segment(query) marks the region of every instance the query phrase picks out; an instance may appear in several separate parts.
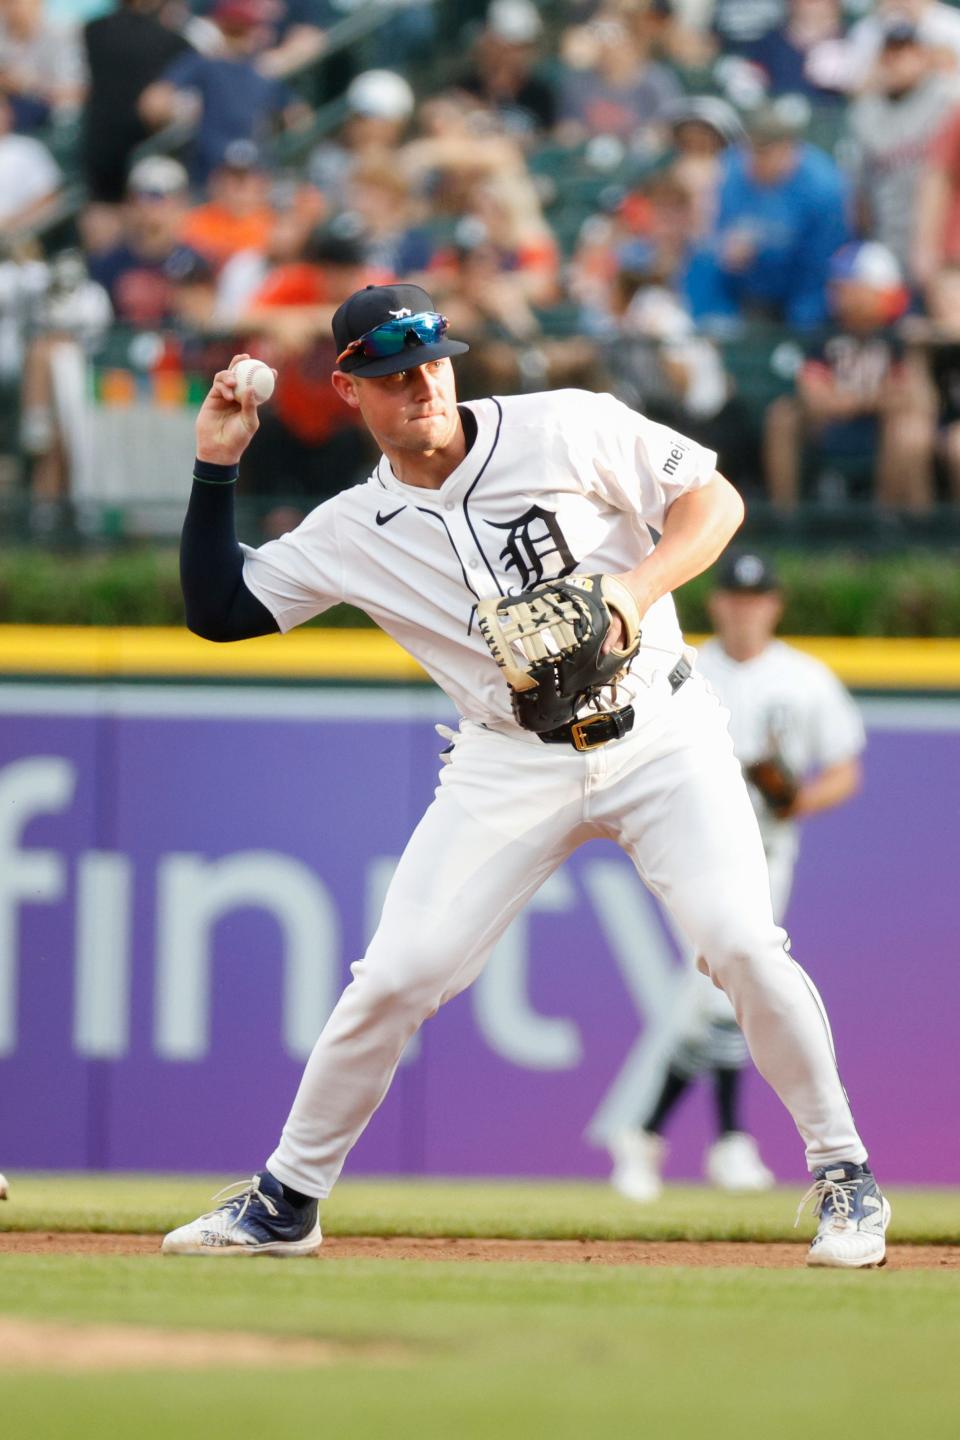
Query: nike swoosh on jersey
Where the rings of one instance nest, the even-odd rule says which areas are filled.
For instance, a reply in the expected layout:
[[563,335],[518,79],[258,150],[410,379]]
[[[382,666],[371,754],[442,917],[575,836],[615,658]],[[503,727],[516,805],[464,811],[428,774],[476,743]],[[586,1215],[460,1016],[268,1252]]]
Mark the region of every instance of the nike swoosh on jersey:
[[378,511],[375,518],[378,526],[383,526],[404,510],[407,506],[402,506],[388,514],[384,515]]

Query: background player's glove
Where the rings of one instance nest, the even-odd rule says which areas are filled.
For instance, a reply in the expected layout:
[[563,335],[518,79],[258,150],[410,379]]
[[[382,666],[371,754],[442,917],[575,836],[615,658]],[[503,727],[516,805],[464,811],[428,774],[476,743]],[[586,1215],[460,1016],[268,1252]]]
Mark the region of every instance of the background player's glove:
[[744,768],[745,779],[756,788],[771,811],[777,818],[785,818],[793,807],[799,788],[797,779],[780,755],[773,755],[757,761]]
[[[536,732],[548,731],[570,722],[584,706],[622,674],[640,646],[640,614],[632,593],[615,577],[603,575],[574,575],[541,583],[517,595],[481,601],[477,608],[479,630],[510,685],[512,709],[519,725]],[[622,648],[600,653],[614,614],[620,618],[623,631]]]

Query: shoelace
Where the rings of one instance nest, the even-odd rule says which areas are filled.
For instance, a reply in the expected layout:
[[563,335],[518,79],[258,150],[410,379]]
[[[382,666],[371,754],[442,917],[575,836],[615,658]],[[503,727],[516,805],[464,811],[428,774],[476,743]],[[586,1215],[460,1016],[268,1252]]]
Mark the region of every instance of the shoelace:
[[[253,1200],[258,1199],[263,1205],[271,1217],[276,1218],[279,1212],[278,1208],[272,1200],[260,1190],[256,1175],[249,1181],[234,1182],[224,1187],[212,1197],[216,1209],[208,1213],[212,1214],[221,1209],[231,1209],[235,1211],[235,1221],[242,1219]],[[222,1200],[223,1204],[217,1205],[217,1202]]]
[[812,1201],[812,1212],[815,1218],[819,1218],[828,1202],[831,1211],[843,1219],[847,1218],[852,1213],[854,1196],[860,1182],[857,1178],[837,1182],[823,1177],[814,1182],[802,1198],[798,1206],[794,1225],[794,1229],[798,1226],[806,1208]]

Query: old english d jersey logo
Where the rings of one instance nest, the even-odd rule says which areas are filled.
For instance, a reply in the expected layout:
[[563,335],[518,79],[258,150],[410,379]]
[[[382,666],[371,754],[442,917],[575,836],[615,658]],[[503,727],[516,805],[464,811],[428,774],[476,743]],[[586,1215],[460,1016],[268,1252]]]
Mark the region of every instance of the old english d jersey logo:
[[522,515],[505,523],[485,522],[491,528],[506,532],[506,542],[498,557],[504,564],[504,569],[517,581],[515,593],[525,590],[538,583],[545,578],[545,562],[552,556],[558,556],[561,568],[553,571],[550,578],[561,578],[571,573],[577,565],[554,512],[534,504]]

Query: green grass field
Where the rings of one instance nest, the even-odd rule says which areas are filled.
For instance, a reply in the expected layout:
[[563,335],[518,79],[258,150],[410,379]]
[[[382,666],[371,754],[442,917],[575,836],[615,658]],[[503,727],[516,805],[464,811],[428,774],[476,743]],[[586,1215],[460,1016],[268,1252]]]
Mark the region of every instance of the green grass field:
[[[102,1256],[0,1255],[0,1325],[4,1318],[317,1338],[339,1346],[332,1362],[288,1370],[217,1363],[203,1370],[0,1371],[0,1433],[49,1439],[109,1435],[146,1440],[214,1440],[223,1433],[365,1437],[524,1440],[528,1437],[668,1437],[805,1437],[817,1429],[871,1428],[879,1440],[960,1435],[960,1387],[956,1379],[956,1337],[960,1330],[960,1276],[955,1268],[847,1273],[807,1271],[798,1242],[796,1270],[613,1267],[586,1265],[365,1260],[214,1262]],[[326,1233],[666,1239],[805,1239],[812,1224],[792,1230],[795,1190],[744,1201],[679,1187],[655,1207],[638,1210],[591,1184],[467,1184],[345,1181],[323,1212]],[[0,1208],[0,1229],[159,1231],[204,1209],[217,1180],[13,1175],[12,1200]],[[893,1191],[895,1240],[960,1244],[960,1198],[955,1191]]]

